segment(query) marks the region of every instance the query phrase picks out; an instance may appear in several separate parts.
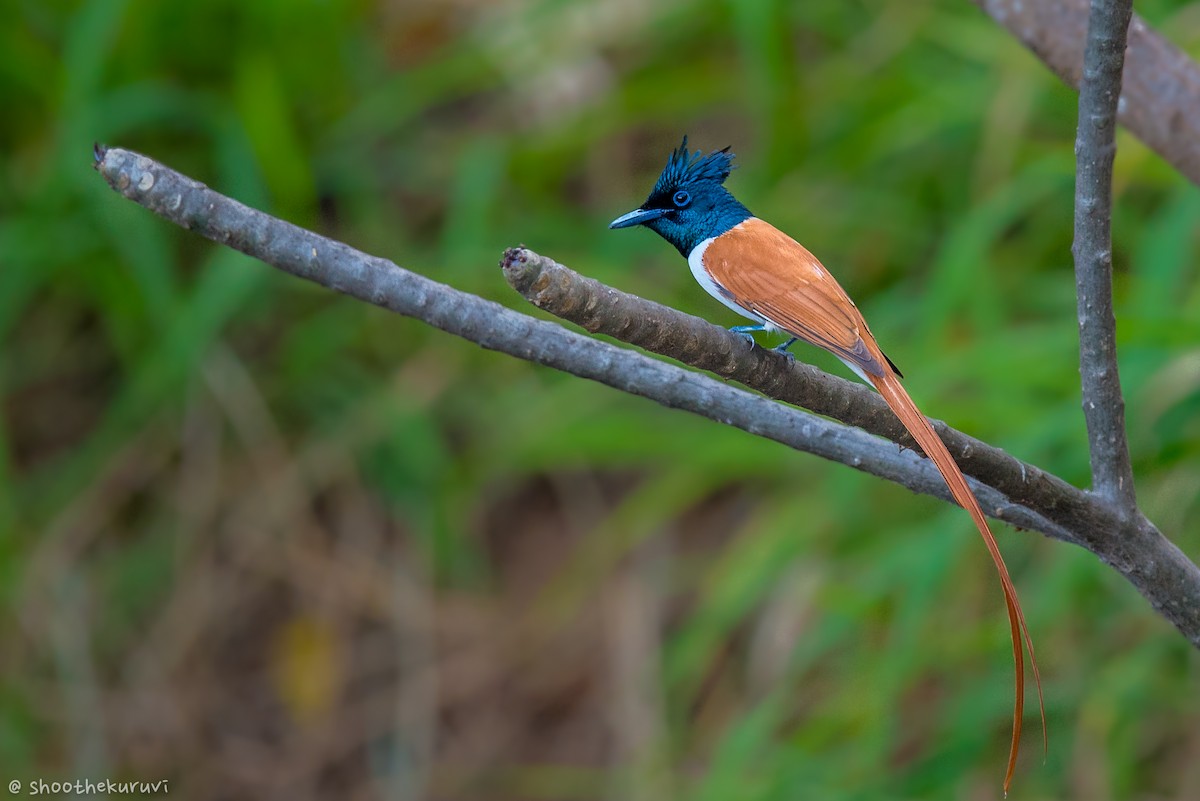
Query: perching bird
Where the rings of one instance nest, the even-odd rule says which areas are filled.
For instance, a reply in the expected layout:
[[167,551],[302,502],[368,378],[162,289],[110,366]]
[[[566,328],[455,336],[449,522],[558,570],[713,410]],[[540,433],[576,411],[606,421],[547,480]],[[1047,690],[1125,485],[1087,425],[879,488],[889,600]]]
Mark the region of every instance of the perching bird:
[[780,331],[791,338],[777,349],[786,351],[798,338],[832,352],[861,378],[875,387],[940,472],[957,502],[968,512],[984,540],[1001,580],[1009,618],[1016,674],[1013,733],[1003,791],[1007,794],[1017,759],[1023,715],[1025,681],[1022,643],[1027,645],[1037,687],[1045,739],[1045,715],[1039,675],[1032,644],[1014,585],[978,502],[948,450],[900,383],[901,373],[880,348],[855,304],[825,267],[803,246],[765,221],[754,216],[722,185],[732,170],[733,155],[727,148],[704,155],[699,151],[689,154],[686,139],[672,154],[644,205],[612,221],[610,229],[645,225],[675,246],[688,262],[693,276],[710,295],[755,324],[731,328],[751,339],[751,331]]

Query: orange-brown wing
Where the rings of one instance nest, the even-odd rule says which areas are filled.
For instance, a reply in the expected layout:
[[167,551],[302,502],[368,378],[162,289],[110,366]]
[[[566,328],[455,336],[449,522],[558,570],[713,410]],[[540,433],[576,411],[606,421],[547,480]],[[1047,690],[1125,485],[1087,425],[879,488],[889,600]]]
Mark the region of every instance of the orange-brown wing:
[[756,218],[750,218],[713,241],[703,253],[704,266],[716,282],[735,298],[737,303],[766,319],[779,328],[810,343],[826,349],[869,374],[881,376],[888,370],[886,357],[881,352],[864,320],[852,301],[826,268],[803,246],[768,223]]
[[789,333],[828,350],[865,373],[864,377],[873,384],[942,474],[954,498],[968,511],[984,540],[1000,577],[1008,612],[1016,673],[1013,734],[1004,785],[1005,794],[1009,788],[1017,760],[1023,716],[1024,694],[1023,644],[1028,647],[1042,710],[1043,733],[1045,738],[1045,716],[1039,672],[1026,622],[1006,566],[977,499],[941,439],[901,385],[893,366],[882,352],[860,313],[840,285],[808,250],[767,223],[753,217],[713,240],[703,253],[703,263],[713,280],[734,298],[735,302]]

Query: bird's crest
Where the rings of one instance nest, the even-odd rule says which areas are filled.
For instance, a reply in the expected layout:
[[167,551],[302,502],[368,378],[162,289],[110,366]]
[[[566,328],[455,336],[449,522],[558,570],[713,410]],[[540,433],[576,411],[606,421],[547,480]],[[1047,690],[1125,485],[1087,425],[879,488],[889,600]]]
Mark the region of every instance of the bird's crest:
[[699,150],[689,153],[687,146],[688,139],[685,135],[680,146],[673,151],[653,190],[652,195],[667,192],[679,186],[696,181],[713,180],[720,184],[724,182],[734,167],[733,163],[734,155],[728,146],[705,155]]

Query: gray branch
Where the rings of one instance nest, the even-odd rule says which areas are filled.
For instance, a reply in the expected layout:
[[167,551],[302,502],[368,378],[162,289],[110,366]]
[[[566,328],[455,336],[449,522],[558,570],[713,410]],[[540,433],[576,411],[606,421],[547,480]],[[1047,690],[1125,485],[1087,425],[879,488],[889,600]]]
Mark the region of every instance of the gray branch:
[[[508,282],[532,304],[595,333],[607,335],[738,382],[772,398],[816,412],[896,442],[906,448],[919,448],[880,395],[863,384],[829,375],[812,366],[770,350],[748,347],[745,338],[704,320],[654,302],[616,290],[527,249],[509,249],[502,264]],[[1098,504],[1062,479],[1012,457],[1000,449],[961,433],[938,420],[931,421],[964,473],[1002,492],[1010,501],[1037,512],[1066,531],[1082,529],[1085,520],[1098,525]],[[1101,524],[1107,529],[1117,522],[1114,516]]]
[[1118,370],[1112,288],[1112,169],[1116,149],[1115,134],[1128,27],[1132,11],[1132,0],[1092,0],[1079,101],[1073,255],[1075,266],[1080,342],[1080,367],[1083,408],[1088,434],[1094,491],[1124,510],[1136,511],[1135,489],[1125,426],[1125,407]]
[[[424,322],[488,348],[584,377],[882,477],[918,492],[950,500],[944,483],[930,461],[868,431],[903,442],[907,439],[880,399],[869,390],[759,349],[749,349],[741,339],[709,323],[596,283],[526,250],[509,250],[502,265],[511,282],[543,307],[563,309],[586,326],[654,349],[777,396],[811,401],[812,408],[866,430],[834,422],[676,366],[572,332],[553,322],[538,320],[436,282],[240,204],[144,156],[116,148],[97,151],[97,168],[116,191],[172,222],[306,280]],[[984,509],[1000,520],[1087,548],[1126,577],[1191,642],[1200,648],[1200,569],[1142,517],[1122,515],[1106,501],[939,423],[937,428],[968,475],[991,477],[987,483],[971,481]]]
[[[861,383],[844,380],[769,350],[748,347],[744,338],[699,318],[607,286],[524,248],[509,249],[502,264],[508,281],[533,304],[596,333],[607,335],[743,384],[777,400],[804,407],[910,448],[914,445],[902,425],[879,395]],[[1157,609],[1200,648],[1200,570],[1135,509],[1131,515],[1104,497],[1082,490],[999,449],[934,420],[933,425],[965,475],[1017,505],[1036,514],[1053,527],[1032,529],[1086,548],[1127,577]],[[1009,509],[999,515],[991,500],[979,498],[986,513],[1019,526]]]
[[[1192,182],[1200,186],[1200,66],[1134,14],[1129,29],[1124,80],[1125,91],[1118,112],[1120,122]],[[1090,0],[972,0],[975,4],[1008,30],[1072,88],[1080,88]]]

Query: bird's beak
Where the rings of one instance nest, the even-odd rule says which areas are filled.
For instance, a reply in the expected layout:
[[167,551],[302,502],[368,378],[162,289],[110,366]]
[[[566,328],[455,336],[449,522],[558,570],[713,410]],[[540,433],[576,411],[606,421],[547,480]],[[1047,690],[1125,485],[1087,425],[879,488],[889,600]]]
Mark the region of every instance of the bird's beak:
[[665,215],[667,211],[660,209],[643,209],[639,208],[619,217],[611,222],[609,226],[610,229],[616,229],[629,227],[646,224]]

